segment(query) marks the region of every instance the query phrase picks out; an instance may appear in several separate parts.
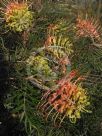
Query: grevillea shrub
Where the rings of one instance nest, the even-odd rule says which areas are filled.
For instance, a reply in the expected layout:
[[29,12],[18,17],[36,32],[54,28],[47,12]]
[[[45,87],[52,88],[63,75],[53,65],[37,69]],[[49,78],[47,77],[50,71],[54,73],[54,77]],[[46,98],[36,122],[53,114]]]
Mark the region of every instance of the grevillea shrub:
[[[101,0],[84,0],[13,0],[0,0],[0,52],[3,52],[5,60],[3,64],[7,64],[8,77],[7,78],[10,89],[0,101],[10,114],[13,119],[20,123],[23,128],[26,132],[28,136],[102,136],[102,65],[102,36],[101,32],[102,26],[101,19],[102,5]],[[5,125],[5,118],[0,121],[0,128]],[[13,127],[12,127],[12,135],[10,132],[9,136],[16,135]],[[4,69],[1,68],[1,74]],[[0,82],[5,80],[0,79]],[[0,132],[0,136],[2,136],[1,131]],[[4,113],[3,117],[6,117]],[[3,130],[8,130],[4,128]],[[92,114],[88,114],[92,112]],[[16,134],[21,135],[23,134]]]

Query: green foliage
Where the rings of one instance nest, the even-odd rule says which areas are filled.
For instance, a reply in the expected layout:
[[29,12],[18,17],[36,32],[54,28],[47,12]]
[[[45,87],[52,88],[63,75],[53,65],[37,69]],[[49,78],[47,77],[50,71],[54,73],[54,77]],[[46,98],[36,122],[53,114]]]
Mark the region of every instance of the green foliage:
[[[94,41],[88,37],[78,38],[76,35],[76,20],[78,16],[87,17],[93,17],[99,21],[100,17],[101,9],[98,2],[87,0],[86,6],[81,0],[80,2],[76,0],[66,1],[53,2],[45,0],[42,4],[42,8],[37,14],[36,19],[32,25],[32,29],[28,33],[28,40],[26,45],[23,45],[23,41],[22,34],[18,35],[13,33],[7,33],[2,35],[1,32],[4,29],[1,25],[0,31],[1,36],[0,43],[0,49],[5,53],[5,57],[9,64],[9,68],[10,70],[9,74],[10,86],[10,91],[5,98],[5,106],[11,113],[12,117],[20,120],[24,125],[28,136],[102,136],[102,73],[102,50],[101,46],[96,46],[102,44],[101,41]],[[43,89],[38,89],[41,85],[43,86],[52,87],[53,79],[59,79],[64,76],[63,72],[63,65],[67,70],[68,73],[71,69],[77,69],[79,73],[86,78],[82,83],[82,86],[87,90],[90,97],[90,109],[92,110],[92,114],[83,114],[80,120],[76,124],[72,124],[66,119],[60,128],[57,126],[53,126],[52,122],[49,119],[47,122],[43,119],[42,114],[38,111],[37,106],[41,99],[43,93]],[[33,20],[32,13],[26,9],[26,14],[21,18],[21,12],[14,13],[18,16],[15,18],[16,16],[10,18],[9,27],[13,28],[14,32],[16,30],[20,32],[31,26],[32,20]],[[65,65],[59,63],[59,60],[63,58],[67,56],[67,59],[70,59],[71,64],[70,68],[65,63]],[[34,84],[31,83],[29,79],[32,74],[36,78],[38,82]],[[54,30],[48,31],[49,24],[54,24],[57,28]],[[46,44],[47,45],[45,48],[45,43],[48,37],[48,36],[53,38],[51,42]],[[50,81],[48,85],[47,81],[47,77],[50,77]],[[31,75],[26,71],[29,67]],[[17,21],[20,17],[23,22],[19,22]],[[36,12],[35,11],[32,5],[32,11]],[[38,74],[40,80],[36,77]],[[44,78],[44,82],[40,81]],[[11,22],[14,22],[13,26]],[[54,80],[54,86],[56,83]]]
[[80,40],[76,41],[74,48],[74,55],[72,59],[72,61],[73,61],[76,68],[82,69],[86,71],[87,72],[91,72],[95,70],[96,71],[100,71],[101,73],[102,69],[102,62],[101,64],[102,54],[101,56],[102,52],[102,48],[97,47],[93,45],[93,44],[90,40],[86,38],[81,38],[83,39],[78,39]]
[[34,128],[37,132],[38,131],[36,126],[37,124],[37,116],[38,116],[36,112],[36,105],[37,105],[39,101],[36,97],[39,97],[36,95],[39,95],[39,91],[36,89],[35,89],[30,85],[26,82],[23,83],[17,86],[13,85],[12,84],[12,88],[10,94],[8,94],[7,99],[5,102],[5,107],[6,107],[13,113],[12,116],[14,116],[16,118],[20,118],[20,120],[22,123],[23,121],[25,126],[26,132],[30,135],[34,130]]

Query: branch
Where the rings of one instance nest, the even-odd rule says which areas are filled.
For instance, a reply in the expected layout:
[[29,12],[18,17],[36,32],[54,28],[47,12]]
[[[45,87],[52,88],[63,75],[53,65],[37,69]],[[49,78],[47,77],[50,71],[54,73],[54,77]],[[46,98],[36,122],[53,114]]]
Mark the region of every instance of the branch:
[[32,77],[28,77],[27,80],[33,85],[38,88],[42,90],[49,90],[51,89],[46,86],[41,84],[41,82],[40,82],[36,79],[31,76]]

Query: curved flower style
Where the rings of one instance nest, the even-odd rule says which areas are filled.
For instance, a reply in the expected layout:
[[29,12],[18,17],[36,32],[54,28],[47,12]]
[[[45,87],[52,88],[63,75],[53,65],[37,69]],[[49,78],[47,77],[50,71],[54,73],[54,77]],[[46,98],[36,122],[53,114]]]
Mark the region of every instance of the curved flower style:
[[[52,120],[53,118],[55,123],[58,118],[60,119],[60,125],[66,116],[67,117],[68,117],[72,123],[75,123],[77,119],[81,118],[81,113],[84,112],[89,112],[86,109],[87,106],[90,105],[86,91],[79,85],[78,86],[77,82],[82,79],[80,78],[73,82],[71,81],[75,76],[76,71],[72,71],[69,75],[69,76],[59,81],[58,86],[58,88],[53,91],[50,91],[50,90],[46,93],[44,95],[42,99],[44,102],[41,104],[40,109],[42,106],[43,111],[47,113],[48,111],[47,118],[52,112]],[[52,110],[49,110],[50,109]]]
[[78,17],[76,26],[77,30],[77,35],[80,37],[89,37],[94,38],[98,40],[100,39],[100,33],[99,35],[100,28],[99,24],[95,21],[94,23],[94,20],[90,19],[92,20],[88,20],[87,18],[87,20],[79,18]]
[[10,0],[8,3],[2,4],[6,6],[7,7],[2,8],[2,10],[4,14],[3,17],[4,15],[4,19],[7,25],[10,29],[14,31],[21,32],[28,29],[32,24],[33,16],[32,17],[32,12],[28,9],[29,7],[26,1],[24,2],[23,0],[22,2],[14,1],[11,2]]

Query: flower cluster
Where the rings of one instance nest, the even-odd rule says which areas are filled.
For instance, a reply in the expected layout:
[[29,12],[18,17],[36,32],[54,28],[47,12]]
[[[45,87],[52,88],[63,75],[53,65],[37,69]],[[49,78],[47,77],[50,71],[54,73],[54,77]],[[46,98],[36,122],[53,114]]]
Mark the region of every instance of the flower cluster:
[[57,25],[51,24],[48,26],[48,33],[47,38],[44,45],[45,46],[45,50],[47,51],[48,56],[50,56],[52,62],[53,59],[53,62],[56,62],[57,66],[53,67],[56,72],[57,70],[57,74],[59,70],[59,75],[61,75],[66,74],[67,70],[67,66],[69,66],[70,65],[69,54],[70,56],[73,51],[72,47],[73,45],[68,37],[65,36],[61,34],[57,34],[57,30],[62,29],[60,28],[62,24],[63,25],[62,21],[60,24],[55,24]]
[[35,75],[42,78],[47,79],[49,77],[56,78],[56,73],[52,71],[52,69],[50,67],[48,62],[46,58],[39,55],[37,56],[33,56],[33,55],[29,57],[26,62],[27,62],[27,71],[29,75],[33,75],[34,76]]
[[[46,102],[45,101],[43,105],[42,103],[42,106],[44,110],[44,112],[48,112],[48,115],[52,113],[53,112],[57,113],[55,114],[55,118],[54,123],[56,119],[57,121],[58,116],[61,116],[60,124],[61,122],[62,124],[62,120],[63,121],[65,117],[69,117],[70,121],[73,123],[75,123],[77,119],[81,118],[81,112],[88,112],[88,110],[84,109],[89,105],[90,105],[86,91],[79,85],[76,83],[82,78],[78,78],[75,82],[70,81],[74,78],[75,74],[75,72],[71,72],[69,76],[68,77],[61,80],[60,81],[58,84],[58,88],[56,90],[52,91],[48,91],[48,92],[44,94],[43,98]],[[49,108],[46,107],[50,107],[51,109],[52,110],[48,111]],[[54,116],[53,117],[54,119]]]
[[21,3],[14,1],[16,2],[9,2],[6,7],[5,10],[4,14],[4,18],[8,27],[12,30],[14,31],[21,32],[28,29],[32,24],[33,16],[32,17],[32,13],[33,12],[29,11],[28,7],[27,2],[19,2]]
[[48,33],[44,46],[45,44],[45,47],[48,52],[54,54],[52,55],[56,57],[54,58],[61,60],[59,59],[65,58],[66,55],[68,57],[73,51],[72,47],[73,45],[68,37],[64,36],[60,34],[57,35],[55,30],[57,29],[57,25],[55,25],[51,24],[48,28]]
[[79,18],[78,17],[76,26],[77,30],[77,35],[81,37],[90,37],[94,38],[98,40],[100,39],[100,35],[98,31],[99,29],[98,24],[94,24],[92,20],[87,20]]

